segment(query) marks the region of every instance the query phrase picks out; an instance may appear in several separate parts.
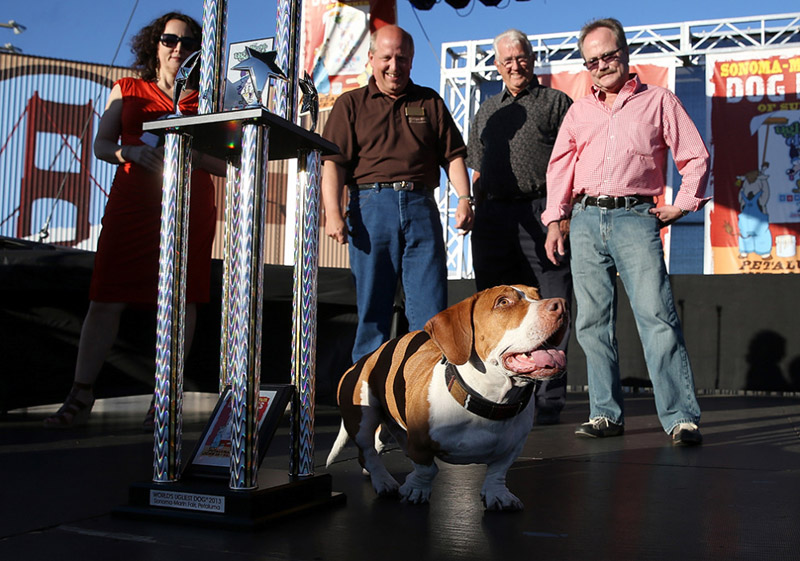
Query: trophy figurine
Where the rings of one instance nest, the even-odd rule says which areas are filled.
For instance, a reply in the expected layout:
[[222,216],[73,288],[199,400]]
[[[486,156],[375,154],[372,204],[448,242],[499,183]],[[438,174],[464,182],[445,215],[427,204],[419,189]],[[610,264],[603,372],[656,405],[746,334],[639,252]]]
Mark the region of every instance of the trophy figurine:
[[247,57],[231,69],[246,71],[253,89],[256,93],[257,102],[252,105],[261,105],[266,108],[268,105],[269,79],[272,78],[289,81],[285,74],[275,61],[277,54],[276,50],[264,53],[256,50],[249,47],[245,47]]
[[182,116],[179,107],[179,103],[182,93],[186,87],[187,82],[196,81],[200,66],[199,65],[201,51],[199,50],[189,55],[178,70],[175,80],[173,95],[173,113],[170,117],[178,117]]
[[301,112],[309,111],[311,120],[310,132],[315,132],[318,119],[319,107],[318,93],[312,79],[307,72],[304,72],[303,78],[299,80],[299,86],[303,94]]

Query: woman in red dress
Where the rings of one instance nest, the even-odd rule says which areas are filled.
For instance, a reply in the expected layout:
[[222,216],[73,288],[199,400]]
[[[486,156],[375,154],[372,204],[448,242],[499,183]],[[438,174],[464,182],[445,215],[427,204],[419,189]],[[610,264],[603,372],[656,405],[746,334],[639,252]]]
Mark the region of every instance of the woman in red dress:
[[[132,40],[132,51],[136,57],[135,66],[142,78],[123,78],[114,84],[94,142],[94,154],[102,160],[119,165],[107,202],[98,244],[90,290],[90,305],[82,328],[72,389],[58,412],[44,420],[47,428],[63,428],[86,423],[94,403],[93,384],[116,338],[123,309],[131,305],[155,305],[157,300],[163,149],[154,147],[143,138],[142,124],[173,112],[173,93],[175,77],[181,65],[191,53],[200,48],[201,28],[195,20],[181,13],[171,12],[155,20],[139,32]],[[225,175],[225,164],[220,160],[194,152],[191,181],[185,348],[188,352],[194,332],[198,302],[207,302],[209,298],[211,253],[216,217],[214,190],[209,173]],[[178,105],[183,115],[197,113],[198,95],[197,90],[185,90]]]

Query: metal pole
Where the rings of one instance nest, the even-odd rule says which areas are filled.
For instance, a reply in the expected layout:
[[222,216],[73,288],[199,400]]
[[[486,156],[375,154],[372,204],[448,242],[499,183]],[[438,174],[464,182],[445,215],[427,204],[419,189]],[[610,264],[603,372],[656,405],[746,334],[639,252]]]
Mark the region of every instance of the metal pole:
[[237,217],[235,211],[238,205],[237,200],[239,192],[239,170],[232,162],[228,161],[226,171],[226,183],[223,225],[223,240],[221,317],[219,393],[221,394],[230,382],[229,370],[230,366],[230,326],[231,306],[230,302],[233,284],[232,269],[232,263],[234,243],[233,234],[236,230],[236,223]]
[[295,262],[292,335],[292,382],[296,389],[292,407],[290,476],[314,475],[314,422],[317,322],[318,249],[319,237],[318,227],[320,194],[321,152],[317,150],[300,151],[298,160],[297,223],[294,258]]
[[[295,230],[295,286],[293,306],[292,381],[297,390],[292,401],[290,468],[290,476],[313,475],[314,406],[316,363],[318,245],[318,222],[320,163],[320,151],[301,151],[298,156],[297,208]],[[278,0],[276,39],[278,54],[275,61],[285,70],[289,82],[279,84],[273,98],[274,112],[296,124],[298,117],[297,93],[299,74],[299,44],[302,0]]]
[[223,107],[226,76],[222,66],[225,60],[226,33],[227,21],[227,0],[204,0],[203,7],[203,14],[199,100],[198,114],[205,114],[222,111]]
[[278,80],[273,94],[271,111],[276,114],[296,124],[298,115],[297,98],[297,93],[299,74],[299,51],[302,5],[302,0],[278,0],[277,6],[276,29],[276,62],[285,72],[289,81],[285,82]]
[[232,393],[231,416],[231,465],[230,488],[235,489],[257,488],[258,453],[257,415],[259,398],[264,259],[263,254],[267,176],[269,128],[264,125],[248,123],[243,126],[240,186],[237,202],[234,239],[235,246],[231,274],[235,282],[231,287],[230,348],[230,361]]
[[165,145],[159,266],[155,401],[154,458],[154,482],[173,482],[179,480],[181,443],[185,324],[186,270],[190,198],[191,135],[170,132],[166,134]]
[[[223,111],[224,91],[227,80],[223,67],[225,56],[227,17],[227,0],[203,0],[203,22],[198,114],[206,114]],[[238,192],[238,171],[230,161],[227,166],[223,234],[223,261],[221,315],[219,392],[222,393],[229,382],[229,327],[230,269],[232,246],[232,236],[234,216],[233,210],[234,206],[233,202]]]

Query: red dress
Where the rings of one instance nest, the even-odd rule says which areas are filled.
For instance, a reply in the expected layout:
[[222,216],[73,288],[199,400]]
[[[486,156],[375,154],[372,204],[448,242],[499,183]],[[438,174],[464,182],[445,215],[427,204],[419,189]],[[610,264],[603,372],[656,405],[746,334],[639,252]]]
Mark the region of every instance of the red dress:
[[[92,301],[153,304],[157,302],[162,176],[130,162],[119,166],[112,184],[102,223],[89,296]],[[189,244],[187,272],[187,302],[205,302],[209,300],[211,251],[215,230],[216,214],[214,188],[209,173],[195,169],[191,177]],[[154,120],[173,111],[172,102],[153,82],[132,78],[123,78],[117,82],[122,91],[122,145],[141,145],[142,123]],[[196,114],[198,104],[198,92],[191,92],[179,103],[182,114]]]

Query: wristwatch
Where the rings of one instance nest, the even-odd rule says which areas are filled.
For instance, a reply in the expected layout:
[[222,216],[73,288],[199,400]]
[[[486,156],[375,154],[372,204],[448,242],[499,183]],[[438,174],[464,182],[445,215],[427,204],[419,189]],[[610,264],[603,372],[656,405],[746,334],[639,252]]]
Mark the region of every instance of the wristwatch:
[[681,209],[681,217],[684,217],[690,213],[692,211]]

